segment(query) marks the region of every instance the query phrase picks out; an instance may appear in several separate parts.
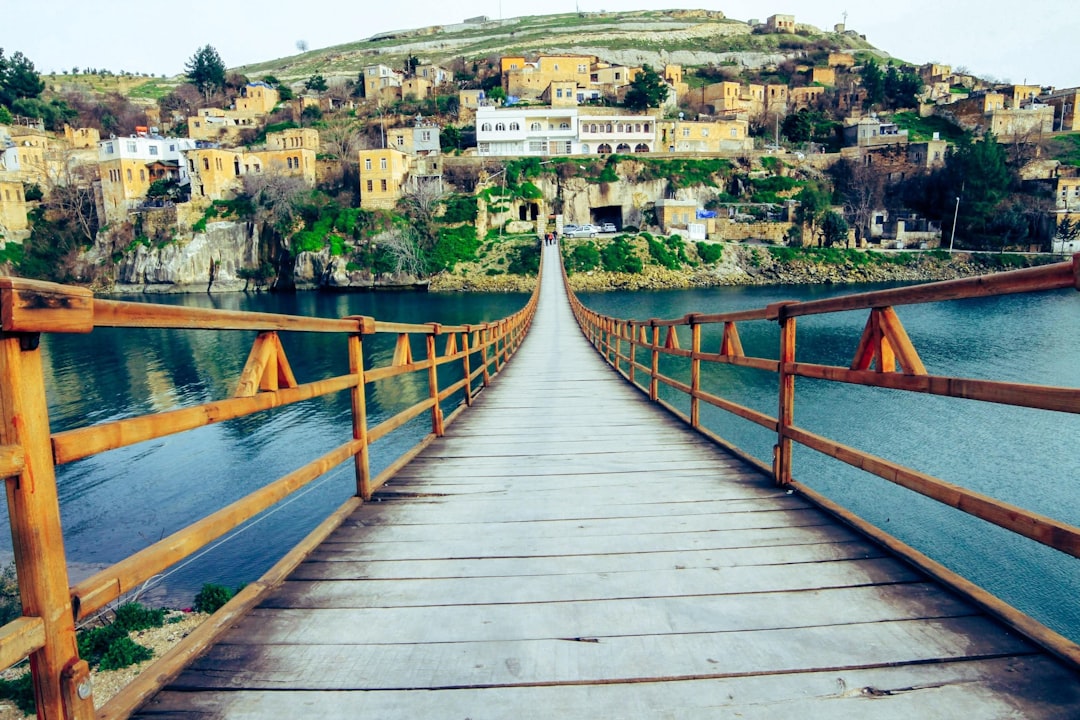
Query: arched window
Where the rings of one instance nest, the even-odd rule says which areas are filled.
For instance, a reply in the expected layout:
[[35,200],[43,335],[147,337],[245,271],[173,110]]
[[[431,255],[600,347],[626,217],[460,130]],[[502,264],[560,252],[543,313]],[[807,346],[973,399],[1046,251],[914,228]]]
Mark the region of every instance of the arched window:
[[520,127],[519,123],[515,122],[511,122],[509,128],[512,131],[519,131]]
[[542,127],[540,123],[538,122],[533,122],[530,126],[530,131],[540,131]]
[[565,130],[570,128],[570,126],[568,122],[567,122],[561,122],[559,128]]
[[610,134],[611,133],[613,132],[613,126],[610,122],[606,126],[606,132]]
[[631,149],[629,145],[625,143],[620,143],[618,146],[616,151],[619,153],[629,153]]
[[641,124],[640,123],[636,123],[634,127],[634,132],[639,134],[642,130]]
[[495,131],[498,132],[505,131],[506,127],[504,123],[497,123],[495,126]]
[[490,123],[484,123],[481,127],[481,131],[484,132],[489,132],[493,129]]
[[583,143],[581,146],[581,152],[584,154],[589,154],[591,151],[589,144]]
[[649,123],[645,123],[643,127],[643,131],[647,133],[651,132]]
[[639,143],[635,148],[635,153],[645,153],[650,151],[647,145],[643,143]]
[[604,143],[599,146],[597,150],[598,154],[611,154],[612,150],[610,144]]

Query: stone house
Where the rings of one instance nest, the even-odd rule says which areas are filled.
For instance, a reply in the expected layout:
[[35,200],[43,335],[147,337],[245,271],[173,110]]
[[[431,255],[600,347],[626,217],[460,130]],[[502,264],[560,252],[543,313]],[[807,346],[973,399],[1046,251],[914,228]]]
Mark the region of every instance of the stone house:
[[4,235],[4,239],[10,239],[9,235],[22,234],[29,228],[28,217],[28,206],[25,198],[23,182],[9,172],[0,172],[0,235]]
[[404,79],[404,74],[386,65],[376,64],[363,67],[363,77],[364,97],[377,100],[383,99],[385,95],[393,96],[398,93]]
[[97,194],[99,216],[109,223],[126,221],[128,212],[143,205],[150,186],[155,180],[167,178],[175,179],[181,185],[187,184],[190,180],[183,158],[183,152],[197,148],[197,141],[190,138],[168,138],[143,134],[120,138],[112,138],[98,142],[98,163],[99,185]]
[[314,187],[316,180],[316,160],[319,142],[316,135],[313,141],[314,147],[304,146],[313,142],[310,135],[285,134],[289,132],[268,134],[266,149],[251,151],[240,149],[199,148],[185,152],[186,167],[191,178],[192,196],[212,200],[229,199],[243,189],[244,177],[251,175],[267,175],[296,177],[301,179],[307,187]]
[[875,116],[868,116],[853,121],[849,119],[843,130],[845,145],[863,148],[897,145],[906,145],[908,141],[908,130],[902,130],[894,123],[883,122]]
[[1077,110],[1080,103],[1080,86],[1056,91],[1048,94],[1041,95],[1039,101],[1054,108],[1054,129],[1058,131],[1071,132],[1080,131],[1080,114]]
[[591,111],[587,113],[583,112],[578,116],[577,126],[578,130],[577,144],[580,154],[605,154],[614,153],[623,154],[651,152],[656,148],[657,126],[656,119],[650,114],[603,114]]
[[798,87],[790,88],[788,94],[790,105],[792,110],[796,111],[803,108],[808,108],[816,104],[825,94],[827,88],[820,86],[809,86],[807,87]]
[[360,203],[361,207],[368,210],[377,209],[392,209],[402,195],[402,189],[408,176],[409,158],[405,153],[393,148],[359,151],[359,165]]
[[241,88],[240,94],[235,101],[235,109],[237,113],[258,117],[270,114],[280,101],[279,92],[266,82],[252,82]]
[[796,29],[795,16],[787,14],[775,14],[768,17],[766,21],[766,27],[768,31],[775,33],[795,33]]
[[658,122],[658,146],[662,151],[710,154],[739,153],[753,150],[753,140],[749,136],[749,122],[744,119],[726,119],[711,121],[690,121],[689,120],[662,120]]
[[585,88],[589,86],[592,66],[598,59],[594,56],[572,55],[542,55],[534,62],[529,62],[519,56],[503,58],[500,63],[503,70],[503,88],[508,97],[515,97],[532,100],[539,100],[552,83],[570,81],[575,83],[575,87]]

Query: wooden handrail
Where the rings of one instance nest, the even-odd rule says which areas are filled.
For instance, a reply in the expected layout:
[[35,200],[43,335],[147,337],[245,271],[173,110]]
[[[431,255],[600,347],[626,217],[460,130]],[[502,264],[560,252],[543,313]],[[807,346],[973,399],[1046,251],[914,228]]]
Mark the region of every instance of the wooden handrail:
[[[0,628],[0,662],[4,668],[30,655],[40,719],[91,718],[94,714],[86,663],[78,658],[73,622],[100,609],[351,458],[355,465],[356,493],[342,508],[364,502],[401,466],[400,460],[372,479],[369,464],[370,445],[428,411],[432,418],[432,431],[413,448],[422,447],[439,435],[509,361],[524,338],[536,309],[540,281],[522,309],[500,320],[472,325],[416,324],[380,321],[364,315],[335,319],[169,306],[98,299],[82,288],[15,278],[0,278],[0,475],[8,478],[9,508],[25,616]],[[341,392],[351,393],[352,438],[301,467],[84,580],[69,587],[53,467],[110,450]],[[242,376],[236,397],[49,434],[39,339],[41,333],[90,333],[97,327],[198,329],[259,332]],[[349,374],[297,384],[276,332],[339,333],[347,339]],[[419,371],[427,374],[427,395],[372,428],[368,425],[366,387]],[[365,368],[363,338],[379,334],[398,335],[411,356],[411,336],[421,337],[426,351],[419,360]],[[459,363],[464,378],[440,388],[439,367]],[[442,404],[459,393],[465,395],[458,409],[445,415]],[[265,590],[282,579],[277,575],[255,584]],[[335,526],[347,516],[340,509],[329,523]]]
[[[573,312],[586,338],[616,371],[644,393],[702,433],[730,447],[701,425],[698,407],[702,401],[774,431],[777,439],[770,473],[778,484],[802,488],[793,478],[791,445],[796,443],[1074,557],[1080,557],[1080,528],[944,481],[794,426],[792,414],[796,377],[802,377],[1061,412],[1080,414],[1080,389],[929,375],[893,310],[893,306],[1080,287],[1080,253],[1067,262],[985,276],[855,294],[805,302],[779,302],[763,308],[716,314],[692,313],[676,319],[619,319],[597,313],[585,307],[571,290],[564,269],[563,273]],[[851,368],[795,361],[796,323],[797,317],[867,309],[871,314]],[[728,364],[773,372],[780,376],[777,418],[745,407],[704,389],[700,365],[704,363]],[[781,331],[777,358],[744,357],[734,323],[763,320],[778,323]],[[700,339],[701,326],[722,324],[725,332],[720,353],[702,351]],[[659,367],[660,355],[689,359],[688,381],[663,375]],[[686,415],[658,397],[661,383],[689,397],[690,413]],[[1059,637],[1060,648],[1050,648],[1065,657],[1076,658],[1075,646],[1049,631],[1032,634],[1040,638]],[[675,331],[682,326],[691,329],[691,349],[679,349]],[[1017,621],[1018,612],[998,613],[1026,632],[1030,619]],[[635,360],[637,348],[651,352],[651,365]],[[632,351],[624,356],[617,351],[623,338],[632,339]],[[979,602],[996,612],[1002,603]],[[619,361],[629,363],[628,373],[623,371]],[[644,382],[635,371],[649,374]]]

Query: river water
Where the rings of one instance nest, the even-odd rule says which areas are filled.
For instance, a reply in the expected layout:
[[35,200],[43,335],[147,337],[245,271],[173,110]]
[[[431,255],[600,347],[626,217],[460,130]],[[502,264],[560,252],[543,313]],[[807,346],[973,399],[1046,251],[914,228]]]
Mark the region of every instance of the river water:
[[[348,394],[316,400],[99,455],[57,468],[66,548],[76,576],[118,560],[334,448],[351,435]],[[795,423],[837,440],[1067,522],[1080,526],[1080,417],[798,379]],[[255,333],[104,329],[87,336],[51,336],[43,344],[53,431],[230,397]],[[796,449],[793,475],[1070,637],[1080,641],[1080,576],[1076,560],[972,519],[810,451]],[[1080,387],[1080,295],[1072,290],[1030,296],[971,300],[897,310],[930,373]],[[296,498],[289,499],[150,584],[147,596],[179,606],[187,605],[204,581],[237,585],[257,578],[355,490],[352,466],[348,462]],[[388,321],[462,323],[497,319],[523,306],[524,295],[381,292],[345,295],[196,295],[153,297],[155,302],[331,317],[362,314]],[[591,294],[581,297],[593,309],[625,318],[678,317],[690,312],[715,312],[758,307],[782,299],[805,300],[867,289],[834,287],[743,288]],[[866,313],[799,319],[798,360],[847,366],[851,362]],[[347,372],[347,352],[342,337],[285,333],[282,342],[299,383]],[[772,374],[741,368],[708,368],[704,387],[772,415],[776,412],[776,378]],[[703,423],[767,463],[775,440],[764,429],[704,406]],[[380,383],[369,389],[368,408],[372,425],[427,394],[426,376],[408,383]],[[376,473],[428,431],[426,415],[372,448],[372,466]],[[778,336],[775,323],[745,323],[739,328],[746,354],[776,358]],[[393,354],[392,338],[365,339],[365,353],[381,365]],[[720,335],[705,334],[704,349],[717,349]],[[676,375],[687,371],[674,360],[665,370]]]

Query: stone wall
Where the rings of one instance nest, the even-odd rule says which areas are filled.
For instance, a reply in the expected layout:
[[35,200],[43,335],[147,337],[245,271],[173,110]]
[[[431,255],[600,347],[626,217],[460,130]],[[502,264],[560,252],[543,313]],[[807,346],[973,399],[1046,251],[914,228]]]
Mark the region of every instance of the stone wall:
[[796,225],[789,222],[765,222],[745,223],[722,219],[716,222],[714,232],[710,234],[709,239],[733,242],[739,242],[747,240],[762,240],[778,244],[786,243],[787,232]]

